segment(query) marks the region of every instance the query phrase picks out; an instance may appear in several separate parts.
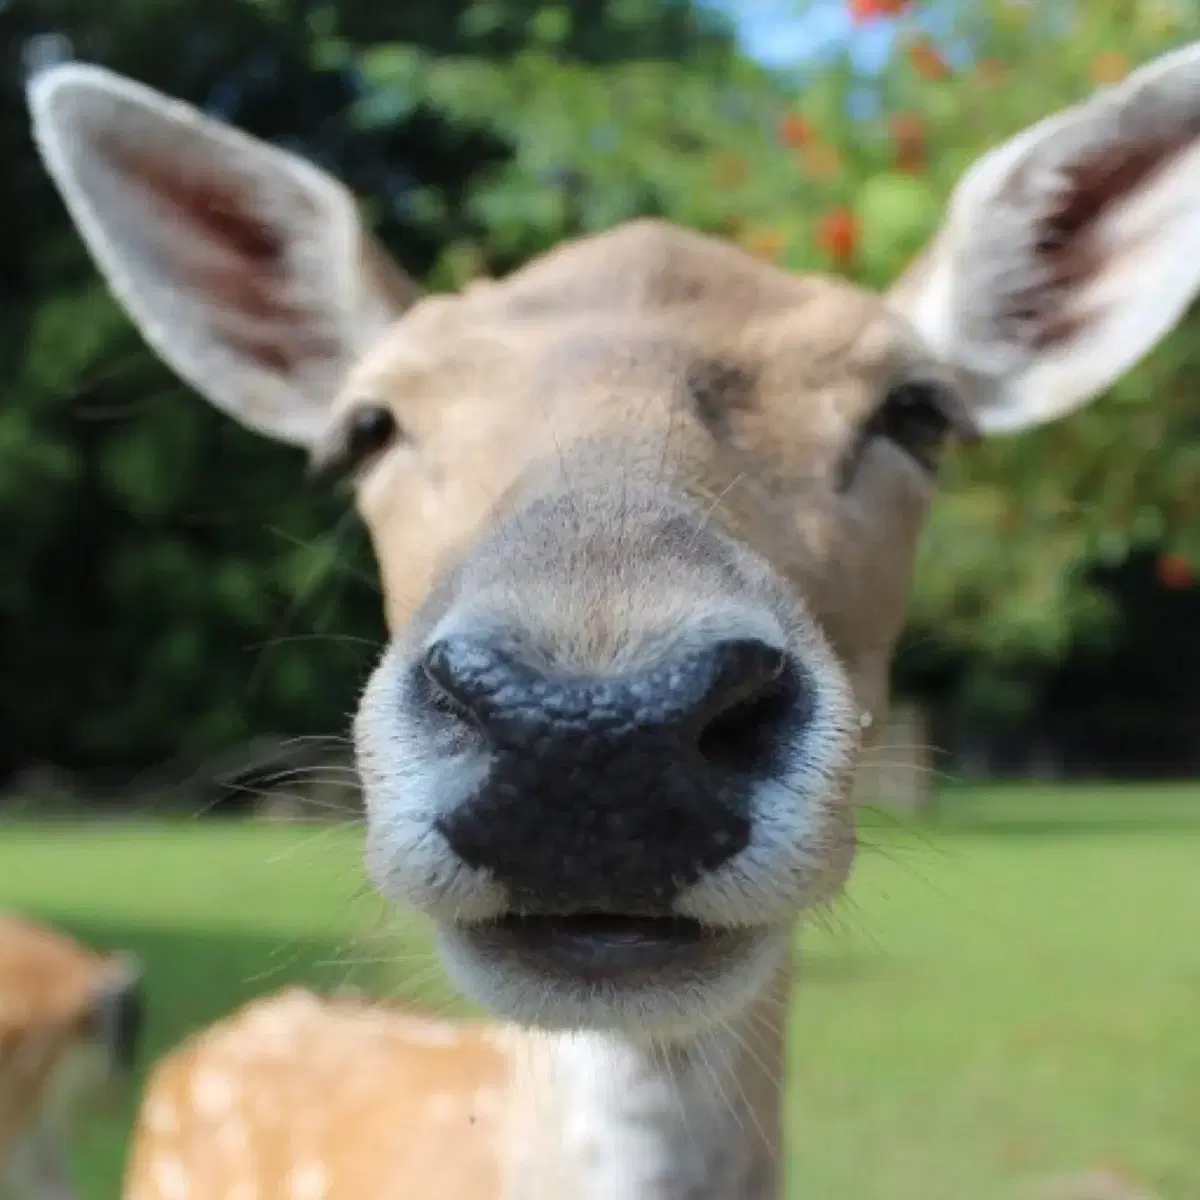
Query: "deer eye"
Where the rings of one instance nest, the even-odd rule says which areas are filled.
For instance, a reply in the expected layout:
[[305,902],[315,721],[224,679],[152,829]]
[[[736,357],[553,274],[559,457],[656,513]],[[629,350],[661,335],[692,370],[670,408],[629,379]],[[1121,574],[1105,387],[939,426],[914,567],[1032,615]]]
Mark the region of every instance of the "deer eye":
[[355,409],[347,416],[344,428],[344,467],[350,471],[360,467],[391,444],[397,435],[398,428],[396,420],[390,409],[381,405],[364,405]]
[[398,422],[390,409],[381,404],[363,403],[347,413],[330,433],[313,448],[310,464],[310,475],[321,478],[351,476],[402,437]]
[[910,381],[895,384],[887,393],[883,402],[869,420],[864,431],[866,439],[881,438],[890,441],[932,475],[936,471],[944,451],[958,424],[954,412],[956,398],[947,385],[936,381]]

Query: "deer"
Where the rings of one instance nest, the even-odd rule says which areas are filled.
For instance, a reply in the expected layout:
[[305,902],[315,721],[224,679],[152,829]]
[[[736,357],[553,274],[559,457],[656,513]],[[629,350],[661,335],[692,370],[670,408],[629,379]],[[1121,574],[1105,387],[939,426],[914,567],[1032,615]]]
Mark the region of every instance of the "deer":
[[124,1182],[126,1200],[501,1200],[769,1200],[783,1190],[785,1023],[798,964],[794,932],[842,893],[856,855],[852,781],[881,724],[919,541],[945,460],[963,442],[1033,429],[1083,408],[1139,362],[1181,321],[1200,286],[1200,43],[1175,50],[986,151],[960,178],[929,244],[882,295],[837,276],[793,273],[718,237],[656,218],[638,218],[557,245],[504,275],[425,295],[373,235],[348,188],[321,167],[96,64],[62,62],[28,81],[32,131],[49,176],[100,274],[149,347],[193,390],[245,427],[303,450],[315,473],[348,482],[377,559],[388,633],[351,725],[365,802],[365,873],[387,901],[428,918],[441,964],[480,1016],[458,1019],[295,988],[261,996],[185,1040],[153,1067],[135,1125]]
[[0,1200],[76,1200],[69,1164],[72,1126],[85,1107],[129,1080],[140,1050],[145,1006],[141,963],[129,953],[105,954],[93,949],[62,931],[14,914],[0,911]]

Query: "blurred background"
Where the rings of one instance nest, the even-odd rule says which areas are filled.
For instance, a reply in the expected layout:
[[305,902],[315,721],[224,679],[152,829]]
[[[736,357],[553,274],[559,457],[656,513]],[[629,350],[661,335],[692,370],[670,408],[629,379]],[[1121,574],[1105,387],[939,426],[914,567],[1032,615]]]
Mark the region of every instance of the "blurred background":
[[[68,57],[103,63],[310,157],[348,181],[394,256],[433,290],[508,271],[556,241],[651,213],[733,239],[764,260],[884,286],[928,239],[954,180],[987,147],[1168,48],[1200,37],[1193,0],[577,0],[554,4],[530,0],[0,0],[0,280],[0,905],[59,924],[98,945],[133,948],[146,960],[152,1004],[146,1061],[247,997],[296,979],[457,1008],[425,952],[422,931],[383,911],[363,885],[346,722],[384,633],[372,558],[347,496],[307,485],[300,453],[248,434],[198,399],[157,363],[108,296],[31,147],[22,87],[28,71]],[[1086,1177],[1108,1179],[1112,1200],[1200,1199],[1200,532],[1200,326],[1194,317],[1097,406],[1038,433],[967,448],[952,463],[922,549],[909,630],[895,667],[896,714],[861,786],[864,853],[847,898],[802,935],[807,955],[793,1030],[789,1118],[795,1194],[837,1200],[987,1200]],[[85,1124],[75,1166],[87,1200],[115,1197],[131,1108]]]

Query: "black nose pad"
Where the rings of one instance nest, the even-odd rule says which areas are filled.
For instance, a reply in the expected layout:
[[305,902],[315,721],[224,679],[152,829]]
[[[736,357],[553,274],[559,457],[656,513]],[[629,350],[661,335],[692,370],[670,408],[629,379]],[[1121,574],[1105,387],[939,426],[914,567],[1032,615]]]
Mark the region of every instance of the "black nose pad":
[[478,792],[439,821],[439,829],[465,863],[488,871],[531,906],[572,912],[584,908],[660,912],[683,889],[745,848],[751,836],[749,798],[759,745],[802,707],[798,678],[785,652],[755,639],[724,640],[689,648],[645,670],[622,676],[573,676],[540,670],[515,650],[479,640],[454,638],[433,644],[421,664],[433,703],[480,731],[492,752],[488,772]]

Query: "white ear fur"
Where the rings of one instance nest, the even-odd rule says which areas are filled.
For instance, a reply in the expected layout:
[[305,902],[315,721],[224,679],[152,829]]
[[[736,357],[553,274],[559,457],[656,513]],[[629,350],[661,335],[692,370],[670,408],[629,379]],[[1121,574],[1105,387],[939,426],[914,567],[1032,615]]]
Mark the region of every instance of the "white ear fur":
[[951,198],[945,220],[927,251],[888,294],[938,353],[978,385],[976,419],[983,433],[1011,432],[1049,422],[1089,402],[1128,371],[1176,326],[1200,288],[1200,42],[1158,58],[1117,85],[1035,125],[983,157],[967,171]]
[[34,76],[27,90],[35,144],[84,242],[112,292],[160,358],[213,404],[262,434],[310,446],[323,430],[328,405],[352,361],[415,298],[412,286],[362,225],[350,191],[311,163],[216,121],[185,104],[100,67],[71,63],[46,69]]

